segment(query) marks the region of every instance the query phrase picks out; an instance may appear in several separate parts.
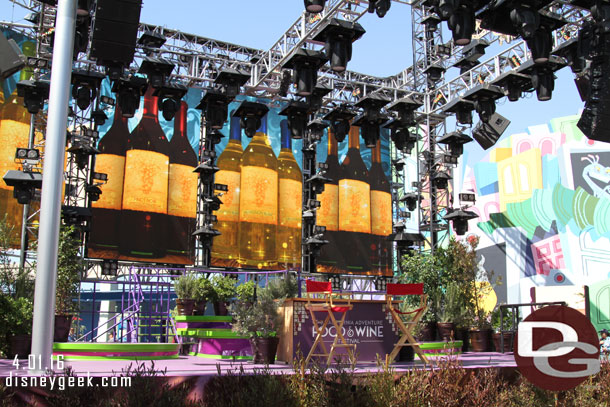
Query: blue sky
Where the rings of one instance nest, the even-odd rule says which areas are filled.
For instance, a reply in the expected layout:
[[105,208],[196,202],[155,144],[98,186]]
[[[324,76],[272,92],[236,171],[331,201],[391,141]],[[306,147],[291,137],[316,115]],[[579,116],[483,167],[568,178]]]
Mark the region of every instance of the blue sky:
[[[169,2],[165,0],[144,0],[141,21],[207,37],[261,49],[268,49],[299,16],[303,9],[303,0],[265,0],[260,2],[252,0],[174,0]],[[385,18],[380,19],[374,14],[368,14],[359,21],[368,32],[354,45],[353,57],[348,69],[381,77],[396,74],[412,63],[410,6],[394,3]],[[538,102],[534,93],[514,104],[505,100],[499,102],[497,111],[512,122],[506,134],[525,132],[528,126],[547,123],[551,118],[576,114],[583,108],[569,67],[559,71],[553,98],[546,102]],[[22,22],[26,12],[7,0],[0,0],[0,20]]]

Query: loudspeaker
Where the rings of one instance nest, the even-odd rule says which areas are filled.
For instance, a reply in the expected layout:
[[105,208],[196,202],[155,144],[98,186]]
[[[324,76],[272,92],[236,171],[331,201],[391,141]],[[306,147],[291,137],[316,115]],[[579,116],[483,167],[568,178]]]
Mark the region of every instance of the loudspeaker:
[[135,50],[142,3],[142,0],[97,0],[95,14],[95,20],[92,33],[92,39],[90,57],[97,60],[98,65],[119,65],[128,66],[133,60]]
[[484,150],[487,150],[495,144],[511,123],[509,120],[497,113],[494,113],[491,117],[488,123],[480,121],[473,130],[472,135],[475,140],[479,143]]
[[25,67],[25,63],[20,48],[13,39],[7,39],[0,31],[0,79],[3,80]]

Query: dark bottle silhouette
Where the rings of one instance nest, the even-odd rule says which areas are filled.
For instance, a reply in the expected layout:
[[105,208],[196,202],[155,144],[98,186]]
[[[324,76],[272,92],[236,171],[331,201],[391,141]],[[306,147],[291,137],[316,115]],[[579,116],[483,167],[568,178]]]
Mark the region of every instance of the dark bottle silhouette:
[[[100,140],[97,147],[100,152],[95,158],[95,172],[107,174],[108,178],[107,182],[100,186],[102,193],[99,200],[92,203],[92,221],[89,239],[89,248],[99,251],[109,250],[117,252],[119,244],[119,226],[121,215],[124,178],[126,148],[130,134],[127,123],[128,119],[122,116],[120,108],[116,105],[114,115],[113,124]],[[109,253],[95,253],[104,257],[113,255]]]
[[126,153],[125,173],[122,204],[120,241],[119,250],[121,254],[138,258],[161,258],[165,256],[167,244],[167,211],[169,167],[169,143],[159,123],[157,97],[152,96],[153,88],[149,87],[144,98],[144,109],[141,121],[131,134]]
[[168,198],[168,222],[167,255],[176,255],[184,257],[184,262],[188,263],[192,262],[195,248],[195,241],[191,234],[195,231],[196,222],[198,178],[197,174],[193,172],[197,165],[197,156],[188,139],[187,128],[187,120],[188,106],[186,102],[182,101],[179,110],[174,119],[174,132],[169,145],[169,175]]
[[392,275],[391,266],[391,247],[387,238],[392,232],[392,210],[391,187],[387,179],[381,164],[381,143],[378,139],[376,146],[372,151],[372,163],[369,171],[371,190],[371,227],[370,244],[371,274]]

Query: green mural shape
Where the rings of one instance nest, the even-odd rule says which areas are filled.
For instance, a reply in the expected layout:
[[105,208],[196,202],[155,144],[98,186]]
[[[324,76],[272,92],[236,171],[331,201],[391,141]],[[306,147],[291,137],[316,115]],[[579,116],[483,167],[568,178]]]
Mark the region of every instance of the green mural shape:
[[577,123],[580,118],[580,115],[574,115],[572,116],[567,116],[553,119],[550,121],[553,132],[557,132],[562,133],[566,136],[566,143],[573,141],[581,141],[585,137],[584,135],[577,126]]
[[593,216],[595,230],[601,235],[604,235],[610,231],[610,200],[606,199],[600,199],[596,207]]
[[516,226],[521,227],[525,230],[527,238],[531,239],[534,235],[536,229],[539,224],[536,219],[532,205],[532,197],[524,201],[516,203],[508,203],[507,205],[506,212],[508,217]]
[[572,203],[575,195],[575,191],[564,187],[560,184],[556,184],[552,193],[552,203],[553,211],[559,227],[564,228],[573,217]]
[[594,226],[594,217],[595,209],[600,199],[592,196],[579,186],[575,192],[575,193],[572,205],[574,215],[574,219],[579,229],[583,229],[589,226]]
[[550,230],[555,217],[553,205],[553,190],[549,189],[538,189],[533,191],[531,202],[532,210],[535,218],[539,226],[543,228],[546,232]]
[[587,292],[588,308],[588,316],[591,322],[595,327],[596,331],[600,331],[602,329],[610,329],[610,280],[604,280],[589,286]]

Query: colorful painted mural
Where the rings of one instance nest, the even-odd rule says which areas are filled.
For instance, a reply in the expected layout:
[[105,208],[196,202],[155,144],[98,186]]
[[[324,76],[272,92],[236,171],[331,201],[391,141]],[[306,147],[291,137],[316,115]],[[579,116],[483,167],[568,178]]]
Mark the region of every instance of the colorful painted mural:
[[[502,284],[495,287],[501,302],[514,303],[530,302],[537,286],[583,286],[610,279],[610,144],[588,140],[576,127],[579,115],[553,119],[551,123],[529,127],[528,132],[505,136],[491,149],[485,152],[475,143],[467,146],[462,165],[458,168],[456,192],[474,191],[477,195],[477,203],[470,209],[480,216],[470,221],[468,234],[480,235],[480,253],[486,269],[502,279]],[[502,247],[501,251],[491,251],[492,247]]]

